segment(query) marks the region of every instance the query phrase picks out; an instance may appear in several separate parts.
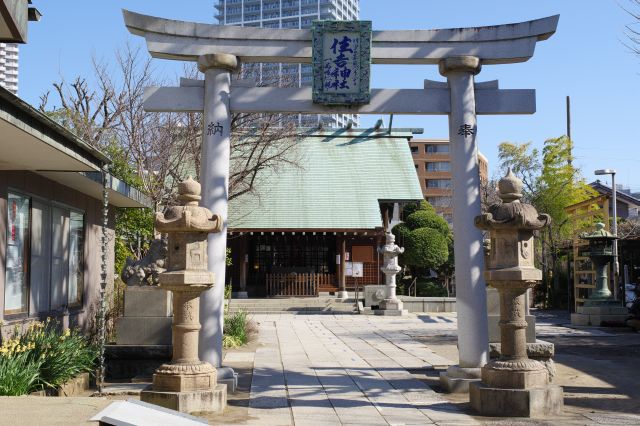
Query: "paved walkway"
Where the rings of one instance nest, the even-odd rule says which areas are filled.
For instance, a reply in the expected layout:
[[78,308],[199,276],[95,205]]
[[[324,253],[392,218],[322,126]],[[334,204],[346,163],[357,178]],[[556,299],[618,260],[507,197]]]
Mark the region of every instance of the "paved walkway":
[[[414,378],[408,370],[449,366],[452,362],[433,353],[428,347],[412,338],[415,334],[424,335],[449,331],[455,332],[455,322],[450,315],[430,316],[428,322],[412,316],[400,319],[359,316],[325,316],[257,315],[253,318],[259,325],[259,342],[262,346],[255,352],[253,377],[247,424],[274,425],[327,425],[446,424],[467,425],[480,424],[471,417],[461,412],[455,404],[446,401],[422,382]],[[249,361],[250,353],[229,353],[225,361],[229,363]]]

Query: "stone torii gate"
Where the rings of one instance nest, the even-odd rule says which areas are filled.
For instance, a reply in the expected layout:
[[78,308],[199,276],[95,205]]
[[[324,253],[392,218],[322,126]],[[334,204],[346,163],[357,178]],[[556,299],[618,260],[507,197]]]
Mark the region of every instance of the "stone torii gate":
[[524,62],[532,57],[537,42],[547,39],[555,33],[559,16],[513,24],[485,27],[407,31],[373,31],[371,46],[371,63],[378,64],[437,65],[446,82],[425,81],[422,89],[372,89],[370,102],[364,105],[328,106],[312,103],[312,88],[250,87],[230,83],[230,72],[237,68],[239,60],[246,63],[312,63],[312,30],[254,28],[193,23],[159,18],[123,11],[126,26],[131,33],[145,38],[149,53],[156,58],[197,62],[199,70],[204,74],[204,81],[182,80],[180,87],[148,88],[144,107],[149,111],[176,111],[204,112],[201,183],[203,188],[202,204],[224,220],[222,232],[209,235],[209,270],[215,273],[216,286],[202,295],[200,358],[218,367],[221,362],[227,214],[231,113],[377,114],[448,115],[453,184],[453,225],[455,233],[455,263],[457,292],[459,367],[449,369],[450,378],[468,379],[480,376],[480,367],[488,361],[488,338],[485,285],[482,275],[483,263],[482,235],[474,226],[474,217],[480,214],[479,178],[476,141],[477,131],[476,115],[531,114],[535,112],[535,90],[500,90],[496,81],[475,84],[474,79],[483,66]]

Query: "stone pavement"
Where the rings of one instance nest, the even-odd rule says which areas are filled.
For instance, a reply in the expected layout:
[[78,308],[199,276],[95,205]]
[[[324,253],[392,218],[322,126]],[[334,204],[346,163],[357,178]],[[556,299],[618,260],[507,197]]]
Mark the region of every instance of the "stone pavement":
[[[259,325],[259,347],[255,353],[247,424],[274,425],[333,425],[440,424],[472,425],[480,423],[464,413],[454,404],[446,401],[421,381],[415,379],[408,370],[442,368],[454,363],[433,353],[427,346],[414,340],[410,334],[426,334],[455,329],[455,322],[444,316],[444,322],[425,322],[413,316],[402,318],[386,318],[362,316],[299,316],[285,315],[257,315],[253,318]],[[252,353],[228,353],[225,361],[230,364],[246,361]]]
[[[240,374],[240,393],[231,396],[230,404],[223,414],[206,416],[211,424],[266,425],[410,424],[464,425],[481,424],[494,426],[519,425],[640,425],[637,361],[640,350],[640,335],[627,331],[589,327],[569,328],[561,315],[544,313],[538,316],[538,334],[555,341],[558,349],[556,356],[559,384],[565,387],[565,415],[560,418],[540,420],[472,417],[465,395],[436,393],[428,385],[437,386],[437,371],[457,362],[455,314],[431,313],[398,318],[349,315],[306,315],[274,314],[253,316],[259,327],[258,341],[226,353],[225,363],[234,367]],[[0,397],[0,425],[70,425],[89,424],[87,420],[115,399],[128,399],[131,394],[96,398]]]

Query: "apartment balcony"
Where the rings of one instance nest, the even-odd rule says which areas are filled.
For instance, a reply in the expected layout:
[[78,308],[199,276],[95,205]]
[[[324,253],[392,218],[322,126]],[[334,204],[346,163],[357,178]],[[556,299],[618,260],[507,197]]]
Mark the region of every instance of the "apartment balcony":
[[259,21],[260,19],[260,14],[245,14],[244,19],[245,22],[255,21]]
[[263,11],[268,10],[274,10],[279,11],[280,9],[280,4],[278,3],[266,3],[262,5]]
[[282,9],[283,11],[293,9],[298,10],[299,8],[299,4],[297,1],[293,2],[291,1],[287,1],[289,2],[282,2]]
[[449,196],[448,197],[452,196],[452,188],[441,188],[425,187],[423,192],[424,196],[445,197]]
[[245,4],[244,9],[245,14],[255,12],[260,12],[260,5],[249,5]]

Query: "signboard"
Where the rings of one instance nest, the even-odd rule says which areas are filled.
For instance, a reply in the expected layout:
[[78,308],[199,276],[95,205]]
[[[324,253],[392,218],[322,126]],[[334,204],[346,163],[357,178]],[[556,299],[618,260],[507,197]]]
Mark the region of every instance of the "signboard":
[[353,274],[353,266],[352,262],[345,262],[345,276],[352,276]]
[[326,105],[334,105],[367,104],[370,100],[371,31],[371,21],[314,21],[312,25],[313,43],[312,61],[313,67],[313,102]]
[[363,263],[361,262],[353,262],[352,265],[352,276],[355,278],[362,278],[363,276]]

